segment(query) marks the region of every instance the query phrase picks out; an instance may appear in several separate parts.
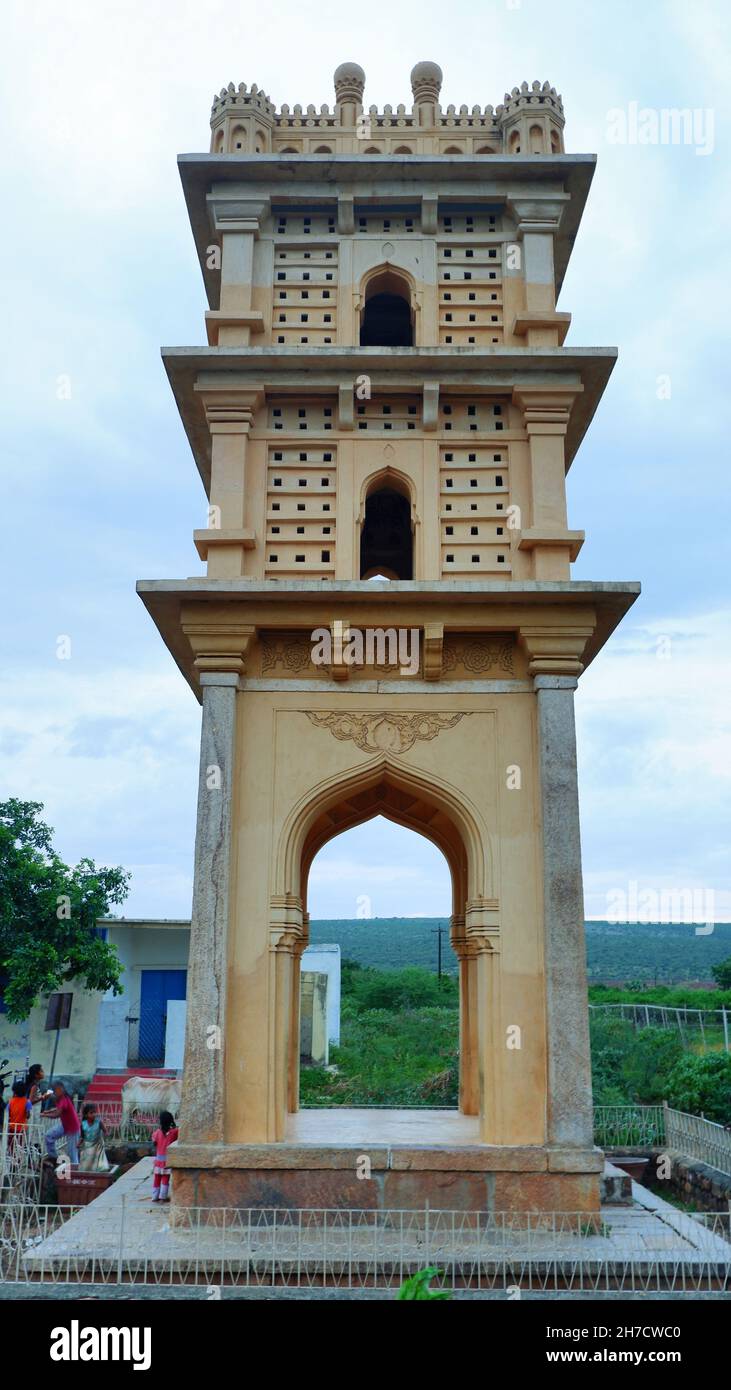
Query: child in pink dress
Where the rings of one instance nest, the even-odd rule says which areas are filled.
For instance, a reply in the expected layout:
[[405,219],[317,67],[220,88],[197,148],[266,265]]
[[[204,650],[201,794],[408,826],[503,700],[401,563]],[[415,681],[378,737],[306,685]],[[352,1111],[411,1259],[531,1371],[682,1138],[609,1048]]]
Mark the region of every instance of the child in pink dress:
[[167,1164],[167,1149],[178,1137],[179,1132],[172,1114],[166,1110],[160,1112],[159,1121],[159,1128],[152,1134],[152,1141],[155,1147],[155,1155],[153,1167],[153,1189],[152,1202],[169,1201],[170,1170]]

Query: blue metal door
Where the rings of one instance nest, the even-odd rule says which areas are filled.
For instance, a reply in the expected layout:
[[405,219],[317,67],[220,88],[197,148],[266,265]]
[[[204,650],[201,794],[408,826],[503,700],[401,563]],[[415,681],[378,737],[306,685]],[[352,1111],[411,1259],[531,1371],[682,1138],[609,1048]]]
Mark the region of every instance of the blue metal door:
[[161,1066],[164,1062],[167,1013],[168,1000],[181,1000],[186,998],[186,982],[187,972],[183,970],[142,970],[137,1062],[142,1065]]

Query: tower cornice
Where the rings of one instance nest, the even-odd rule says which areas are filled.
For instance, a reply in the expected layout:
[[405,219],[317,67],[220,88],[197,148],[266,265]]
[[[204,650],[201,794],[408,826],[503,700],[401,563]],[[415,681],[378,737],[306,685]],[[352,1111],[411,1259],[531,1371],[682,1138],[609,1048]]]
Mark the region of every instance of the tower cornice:
[[229,400],[232,393],[264,392],[302,393],[304,363],[307,367],[307,390],[310,395],[331,395],[342,386],[352,393],[354,380],[365,372],[371,379],[373,390],[427,392],[435,386],[451,392],[534,393],[576,398],[565,427],[566,469],[570,466],[596,410],[617,358],[616,348],[508,348],[492,349],[436,347],[429,348],[323,347],[303,353],[301,348],[271,346],[246,348],[165,347],[161,350],[164,364],[201,478],[208,490],[210,479],[211,437],[201,398],[218,390]]
[[[534,210],[538,221],[546,222],[554,236],[556,294],[560,292],[596,167],[595,154],[524,155],[499,154],[488,156],[429,154],[369,156],[365,154],[303,155],[187,154],[178,156],[178,167],[210,308],[219,308],[220,271],[209,251],[221,232],[212,221],[212,208],[217,219],[226,218],[226,204],[268,202],[291,209],[355,199],[381,206],[384,200],[421,201],[437,207],[440,200],[479,203],[490,209],[506,208],[511,201]],[[558,206],[564,208],[559,218],[555,215]]]

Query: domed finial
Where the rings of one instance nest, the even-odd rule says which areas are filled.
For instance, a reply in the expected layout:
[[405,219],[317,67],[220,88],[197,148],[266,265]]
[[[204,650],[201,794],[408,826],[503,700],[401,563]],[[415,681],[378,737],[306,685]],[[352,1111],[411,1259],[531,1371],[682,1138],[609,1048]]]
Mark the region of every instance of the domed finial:
[[437,102],[441,88],[443,77],[442,71],[438,64],[428,61],[422,61],[415,65],[411,73],[411,83],[414,99],[417,104],[425,102]]
[[356,62],[346,62],[339,65],[334,74],[334,80],[336,99],[339,104],[348,103],[360,104],[362,100],[366,79],[364,71]]

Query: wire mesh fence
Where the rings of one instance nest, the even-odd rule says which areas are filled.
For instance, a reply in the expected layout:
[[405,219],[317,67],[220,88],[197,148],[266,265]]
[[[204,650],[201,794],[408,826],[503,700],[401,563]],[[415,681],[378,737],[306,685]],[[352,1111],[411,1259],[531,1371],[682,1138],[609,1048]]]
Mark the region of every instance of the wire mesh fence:
[[145,1251],[126,1226],[123,1202],[110,1223],[85,1237],[83,1249],[71,1238],[73,1209],[18,1205],[0,1208],[0,1276],[12,1283],[174,1285],[213,1288],[381,1289],[396,1292],[404,1281],[425,1268],[435,1268],[431,1286],[451,1290],[548,1290],[700,1293],[731,1289],[729,1217],[684,1218],[683,1235],[659,1222],[657,1233],[609,1229],[601,1218],[579,1213],[498,1213],[443,1211],[280,1210],[274,1209],[188,1208],[162,1224]]
[[684,1046],[690,1050],[703,1054],[720,1051],[731,1052],[731,1009],[706,1009],[639,1003],[606,1003],[589,1005],[591,1017],[605,1016],[619,1018],[631,1024],[636,1030],[652,1027],[676,1032]]

